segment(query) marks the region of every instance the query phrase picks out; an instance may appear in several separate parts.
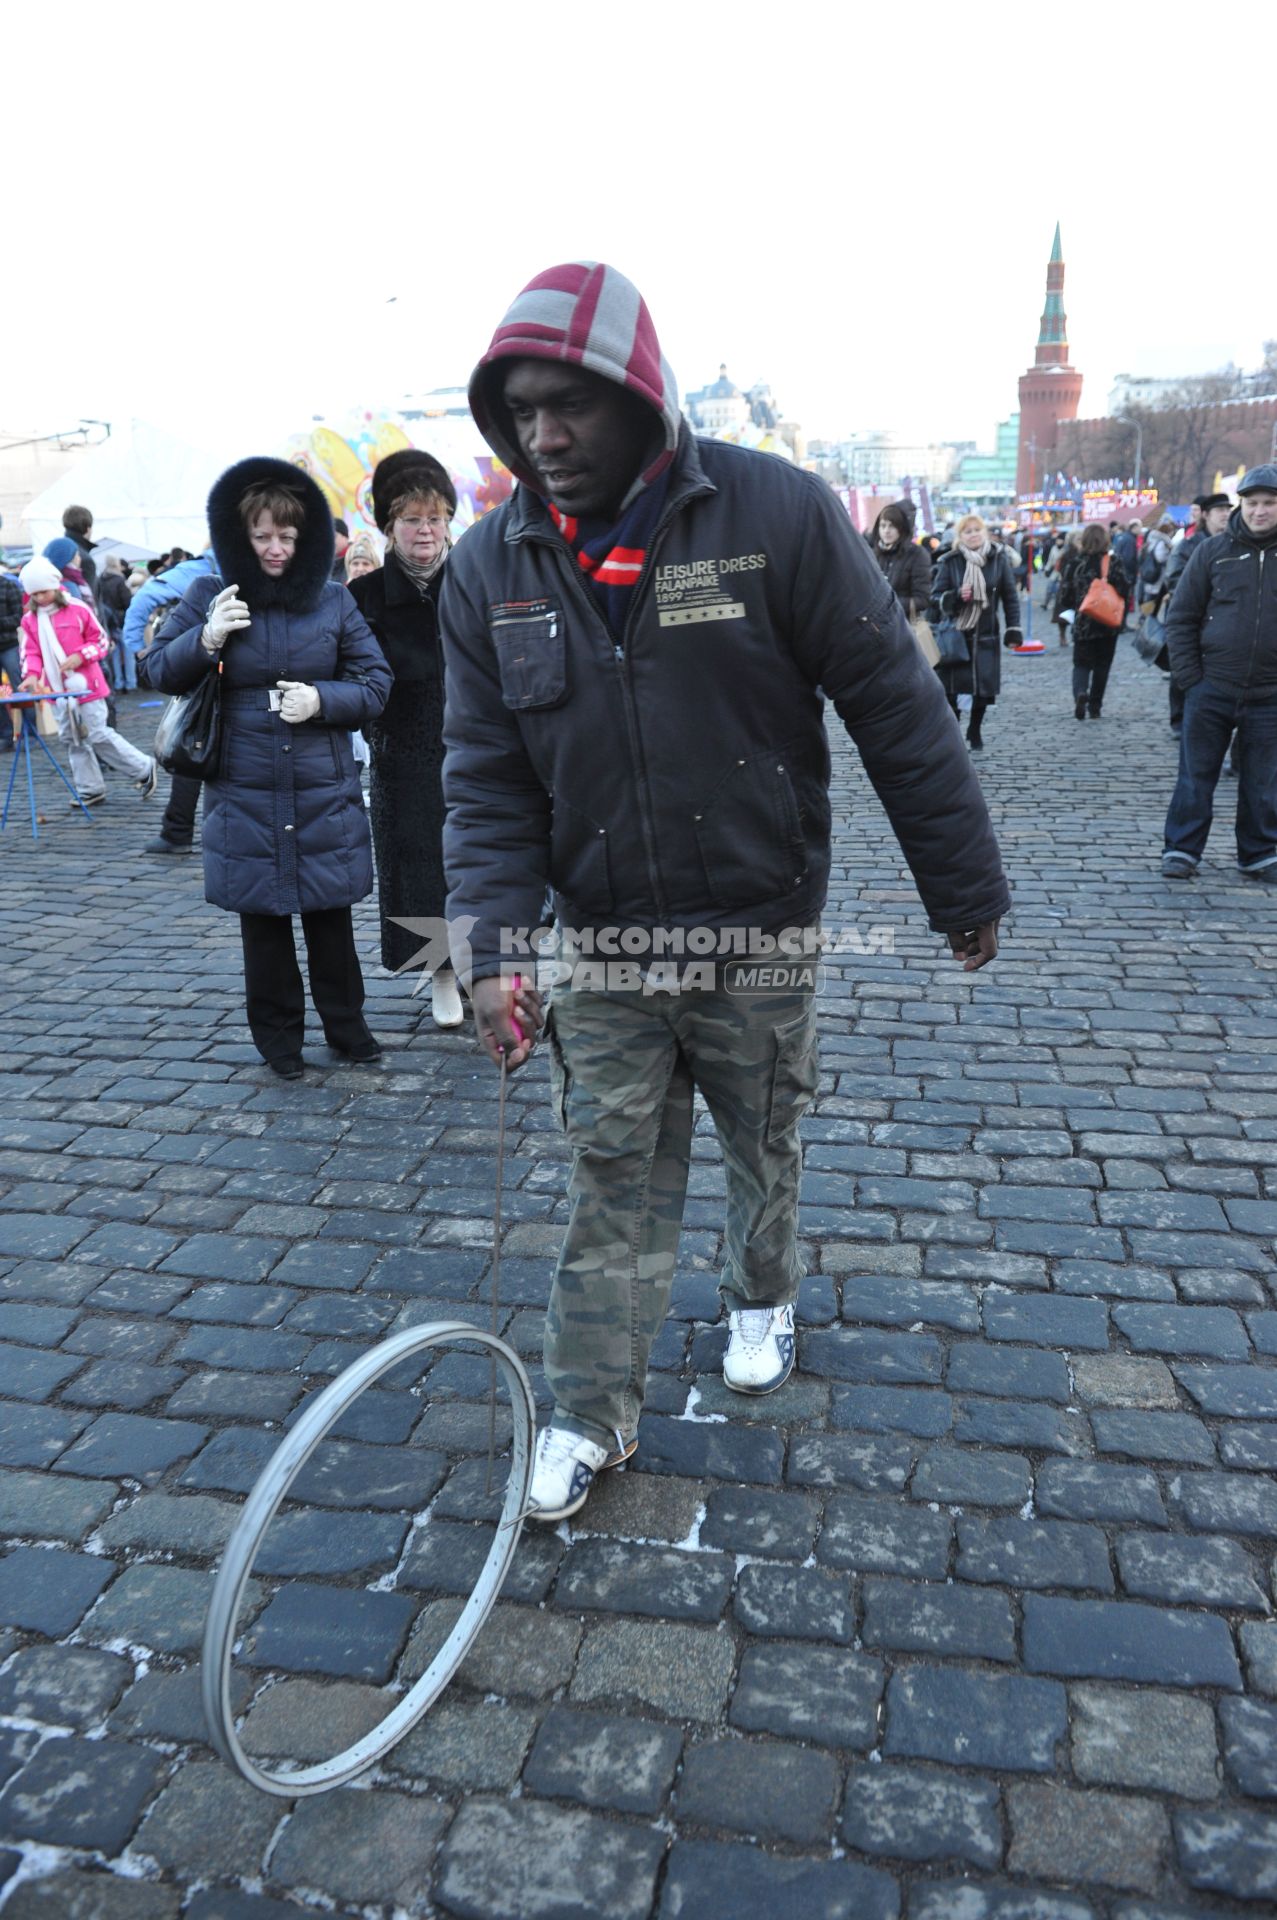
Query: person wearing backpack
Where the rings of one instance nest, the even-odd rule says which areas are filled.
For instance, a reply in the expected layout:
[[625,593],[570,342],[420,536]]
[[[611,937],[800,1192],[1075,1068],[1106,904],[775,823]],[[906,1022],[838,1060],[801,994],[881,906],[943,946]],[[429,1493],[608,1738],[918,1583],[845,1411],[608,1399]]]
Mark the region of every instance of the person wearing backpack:
[[[1056,615],[1074,610],[1072,690],[1076,720],[1101,718],[1103,699],[1124,617],[1131,579],[1118,558],[1110,552],[1108,531],[1101,522],[1088,524],[1080,534],[1076,561],[1063,575]],[[1118,597],[1108,608],[1102,604],[1109,596],[1093,590],[1102,583]]]

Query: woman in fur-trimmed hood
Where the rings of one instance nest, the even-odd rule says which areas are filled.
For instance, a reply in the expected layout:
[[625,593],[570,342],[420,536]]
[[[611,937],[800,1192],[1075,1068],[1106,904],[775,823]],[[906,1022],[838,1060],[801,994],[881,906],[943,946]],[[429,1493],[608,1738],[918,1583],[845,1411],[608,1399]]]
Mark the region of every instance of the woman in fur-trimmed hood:
[[352,935],[351,906],[372,888],[370,836],[349,734],[378,716],[391,688],[391,671],[346,588],[330,580],[335,540],[329,507],[319,487],[299,467],[272,457],[254,457],[237,463],[218,479],[209,495],[208,518],[217,571],[197,577],[170,620],[149,667],[149,684],[169,694],[189,691],[213,668],[221,673],[223,737],[217,777],[207,782],[203,831],[206,898],[241,915],[249,1025],[261,1056],[286,1079],[301,1074],[304,998],[291,917],[301,914],[313,1000],[331,1046],[353,1059],[370,1060],[380,1052],[363,1019],[363,983]]

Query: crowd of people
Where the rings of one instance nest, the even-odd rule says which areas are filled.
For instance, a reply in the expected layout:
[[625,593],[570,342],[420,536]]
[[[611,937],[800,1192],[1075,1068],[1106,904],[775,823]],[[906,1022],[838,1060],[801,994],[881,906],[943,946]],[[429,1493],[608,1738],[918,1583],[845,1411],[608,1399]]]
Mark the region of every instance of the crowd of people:
[[[823,480],[772,457],[692,435],[641,294],[610,267],[578,261],[547,270],[516,296],[468,389],[474,421],[519,488],[451,549],[456,490],[440,463],[411,448],[381,462],[372,479],[376,539],[335,522],[320,487],[292,463],[261,456],[236,463],[212,487],[207,551],[177,554],[132,584],[109,560],[97,574],[85,509],[0,599],[9,681],[55,694],[78,788],[92,793],[104,760],[153,792],[156,767],[112,728],[109,702],[138,684],[178,698],[217,681],[222,729],[218,761],[203,781],[205,896],[240,919],[248,1026],[262,1059],[285,1080],[302,1076],[305,999],[293,924],[300,919],[312,999],[330,1046],[355,1062],[375,1060],[351,912],[378,882],[382,963],[398,971],[417,958],[415,922],[447,920],[453,959],[435,957],[432,1006],[440,1026],[460,1025],[466,988],[482,1048],[504,1070],[517,1070],[545,1034],[556,1107],[572,1148],[570,1219],[547,1313],[545,1359],[554,1412],[538,1441],[530,1508],[548,1522],[577,1511],[598,1472],[634,1453],[650,1350],[667,1308],[689,1171],[694,1093],[703,1094],[725,1148],[724,1379],[737,1393],[773,1392],[793,1367],[800,1122],[817,1084],[814,966],[751,971],[738,957],[817,937],[832,859],[827,707],[848,730],[885,808],[934,929],[967,972],[991,963],[1010,896],[975,766],[1007,651],[1022,648],[1021,599],[1034,557],[1027,544],[973,514],[919,542],[908,509],[888,505],[862,539]],[[1237,733],[1239,866],[1251,877],[1277,880],[1277,559],[1277,466],[1248,473],[1220,531],[1206,496],[1191,534],[1088,526],[1040,551],[1061,642],[1072,646],[1075,716],[1099,719],[1119,633],[1141,607],[1183,696],[1179,772],[1162,871],[1179,879],[1197,868],[1227,738]],[[558,927],[561,966],[549,1003],[511,955],[510,932]],[[155,852],[190,849],[202,781],[175,776]],[[594,944],[627,960],[584,980],[574,962]],[[715,957],[669,977],[669,951]],[[355,751],[362,740],[371,761],[366,807]]]

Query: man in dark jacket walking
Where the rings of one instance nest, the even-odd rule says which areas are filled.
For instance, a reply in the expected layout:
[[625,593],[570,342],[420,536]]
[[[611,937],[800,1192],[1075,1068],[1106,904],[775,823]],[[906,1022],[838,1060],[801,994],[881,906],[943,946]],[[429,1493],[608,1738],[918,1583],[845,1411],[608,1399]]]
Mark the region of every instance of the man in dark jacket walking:
[[[1206,538],[1222,532],[1227,525],[1232,503],[1226,492],[1195,496],[1193,504],[1199,515],[1177,546],[1173,544],[1162,579],[1153,617],[1159,617],[1167,611],[1178,582],[1199,544]],[[1169,683],[1169,721],[1172,732],[1179,734],[1182,724],[1184,693],[1172,677]],[[1164,645],[1155,662],[1158,667],[1170,673],[1169,649]]]
[[487,440],[520,482],[516,495],[465,535],[450,561],[440,605],[446,668],[445,852],[455,953],[488,1054],[521,1065],[541,1023],[539,994],[511,981],[550,887],[562,931],[548,1024],[556,1105],[572,1146],[571,1215],[547,1317],[545,1359],[555,1412],[539,1439],[530,1502],[535,1517],[553,1521],[580,1508],[596,1472],[634,1452],[649,1355],[669,1300],[688,1174],[695,1090],[703,1094],[722,1142],[728,1180],[722,1298],[728,1312],[727,1386],[751,1394],[780,1387],[794,1363],[800,1120],[816,1088],[813,946],[830,872],[829,760],[822,693],[848,728],[895,829],[931,919],[968,972],[992,961],[1009,897],[984,799],[936,677],[925,662],[892,589],[826,484],[774,457],[691,436],[641,295],[612,268],[580,261],[543,272],[515,301],[470,382],[471,409]]
[[1238,488],[1239,502],[1223,532],[1197,539],[1171,603],[1165,630],[1173,680],[1185,693],[1178,779],[1166,818],[1162,873],[1169,879],[1190,879],[1198,869],[1211,826],[1214,793],[1231,736],[1236,729],[1235,761],[1238,765],[1237,858],[1241,873],[1258,881],[1277,882],[1277,464],[1266,464],[1248,472]]

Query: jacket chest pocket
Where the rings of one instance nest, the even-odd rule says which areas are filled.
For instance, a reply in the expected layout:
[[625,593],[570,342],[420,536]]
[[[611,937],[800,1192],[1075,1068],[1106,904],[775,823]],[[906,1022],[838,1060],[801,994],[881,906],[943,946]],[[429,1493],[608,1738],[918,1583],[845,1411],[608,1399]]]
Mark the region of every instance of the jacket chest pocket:
[[512,711],[529,711],[557,707],[567,698],[565,633],[562,611],[550,600],[496,605],[490,609],[489,623],[501,681],[503,704]]

